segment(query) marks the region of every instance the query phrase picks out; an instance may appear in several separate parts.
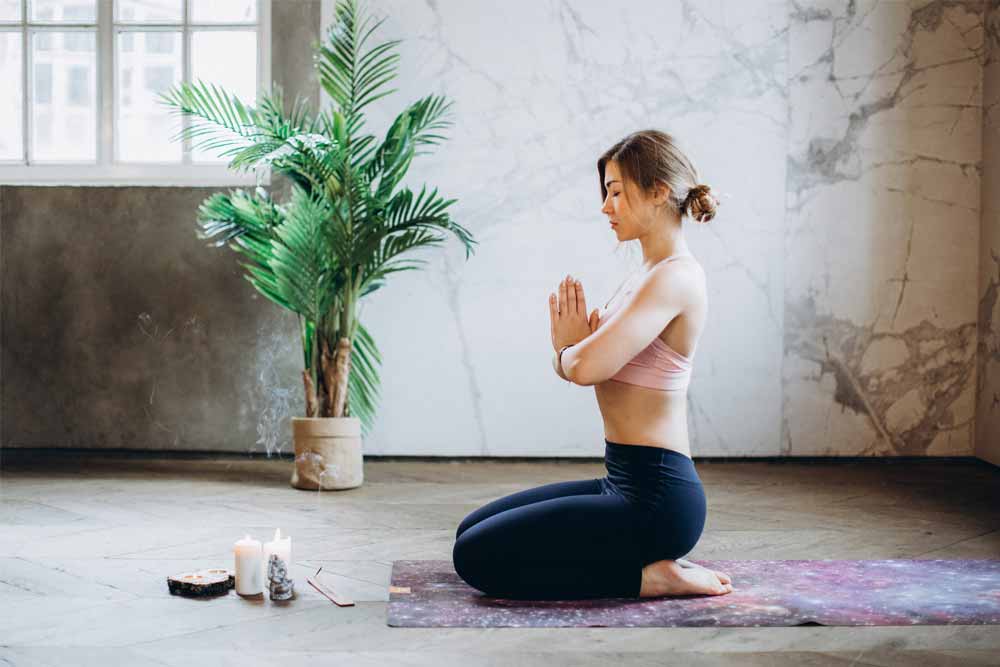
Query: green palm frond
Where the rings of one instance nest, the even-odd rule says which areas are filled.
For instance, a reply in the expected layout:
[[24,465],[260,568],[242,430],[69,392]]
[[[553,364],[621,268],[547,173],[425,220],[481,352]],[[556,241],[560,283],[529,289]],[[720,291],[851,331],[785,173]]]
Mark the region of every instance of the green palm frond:
[[437,227],[453,233],[464,245],[467,260],[477,244],[467,229],[452,220],[444,210],[450,206],[457,200],[451,199],[446,200],[439,196],[436,187],[428,193],[425,185],[414,200],[412,191],[407,188],[398,192],[390,202],[386,210],[391,229],[396,230],[416,225],[430,227]]
[[314,322],[322,320],[336,293],[331,287],[337,283],[331,262],[330,239],[326,229],[330,208],[322,196],[314,196],[294,185],[291,202],[281,210],[280,223],[270,227],[266,237],[257,228],[251,232],[233,229],[236,224],[232,216],[228,219],[221,219],[220,210],[225,210],[225,202],[217,200],[208,210],[203,226],[210,224],[232,237],[232,248],[250,258],[252,263],[241,263],[248,273],[247,280],[272,301]]
[[446,210],[456,200],[446,200],[439,196],[435,188],[429,194],[424,186],[416,197],[410,189],[401,189],[381,212],[383,216],[372,219],[364,229],[355,252],[356,261],[365,265],[365,284],[373,284],[372,291],[378,288],[389,273],[420,268],[423,264],[422,260],[392,261],[398,256],[413,249],[440,245],[446,239],[437,231],[453,233],[463,244],[468,258],[477,243],[466,228],[452,220]]
[[261,131],[255,142],[236,151],[229,166],[235,169],[248,169],[259,164],[270,166],[281,172],[288,171],[280,158],[295,155],[300,145],[311,146],[327,140],[324,136],[316,133],[317,121],[310,116],[307,99],[297,96],[288,115],[283,112],[283,99],[280,87],[275,86],[275,93],[263,96],[260,106],[251,111]]
[[333,251],[337,241],[328,224],[331,214],[331,207],[322,193],[312,194],[297,186],[292,186],[291,202],[286,208],[286,221],[276,231],[280,242],[272,242],[272,256],[269,264],[277,286],[286,299],[297,306],[296,312],[312,321],[322,321],[337,293],[333,287],[342,287],[333,263],[336,255]]
[[226,149],[220,156],[227,155],[254,144],[264,133],[264,129],[257,125],[252,106],[245,105],[238,97],[227,92],[224,88],[199,80],[195,82],[182,82],[160,95],[161,102],[171,107],[176,115],[187,116],[190,120],[188,126],[182,128],[170,139],[174,141],[186,139],[192,142],[193,147],[205,150]]
[[437,131],[453,125],[447,116],[452,105],[440,96],[430,95],[414,103],[398,116],[387,131],[385,139],[364,167],[369,180],[379,180],[376,196],[381,199],[389,196],[392,191],[404,176],[413,158],[429,152],[418,150],[422,146],[432,146],[438,144],[443,138]]
[[382,361],[373,337],[359,321],[356,335],[353,342],[352,357],[352,371],[349,375],[348,399],[351,413],[361,420],[363,437],[367,436],[373,426],[380,392],[380,380],[379,371]]
[[237,237],[244,237],[248,240],[262,245],[274,237],[274,230],[283,220],[283,213],[264,188],[258,187],[251,193],[241,189],[232,191],[228,194],[214,193],[199,206],[197,219],[199,228],[197,236],[202,239],[222,237],[211,245],[218,247],[226,244]]
[[296,136],[314,134],[317,128],[317,120],[311,117],[307,100],[297,95],[289,114],[285,115],[283,94],[280,86],[275,86],[270,94],[262,94],[260,104],[256,107],[245,103],[221,87],[199,80],[193,83],[182,82],[160,95],[160,101],[171,108],[175,115],[189,118],[189,124],[179,129],[171,140],[189,140],[194,148],[215,152],[220,157],[232,157],[229,166],[235,170],[249,170],[279,149]]
[[335,11],[335,20],[328,31],[329,46],[323,46],[318,51],[316,63],[320,83],[336,104],[345,117],[349,136],[353,137],[364,122],[359,112],[371,103],[396,91],[396,89],[384,90],[384,86],[395,77],[399,56],[392,51],[402,40],[391,40],[377,45],[364,52],[365,46],[374,31],[384,22],[384,18],[370,25],[372,19],[359,10],[355,0],[340,0]]

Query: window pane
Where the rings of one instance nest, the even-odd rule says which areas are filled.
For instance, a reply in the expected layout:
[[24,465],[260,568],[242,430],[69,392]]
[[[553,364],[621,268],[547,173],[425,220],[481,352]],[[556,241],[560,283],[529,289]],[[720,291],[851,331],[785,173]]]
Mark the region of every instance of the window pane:
[[0,0],[0,21],[20,21],[20,10],[21,4],[20,0]]
[[[192,81],[201,80],[224,88],[229,95],[236,95],[245,105],[254,105],[256,101],[257,77],[257,52],[255,31],[235,31],[204,30],[191,32],[191,44]],[[193,161],[227,162],[229,158],[216,158],[217,150],[203,151],[195,149],[192,154]]]
[[96,23],[96,0],[74,0],[70,2],[66,0],[29,0],[30,10],[30,16],[32,20],[83,23]]
[[53,49],[53,39],[56,35],[48,31],[40,31],[36,33],[35,42],[35,48],[40,51],[47,51]]
[[[91,77],[91,68],[85,65],[67,65],[67,80],[68,84],[67,93],[67,101],[69,105],[76,106],[88,106],[91,102],[91,88],[89,84]],[[36,84],[36,102],[41,102],[38,92],[37,83]]]
[[66,51],[81,52],[91,51],[93,48],[93,32],[89,31],[75,31],[63,33],[64,37],[64,47]]
[[[116,61],[118,67],[116,137],[118,160],[124,162],[180,162],[183,148],[180,141],[170,141],[180,128],[180,119],[171,113],[171,109],[159,102],[158,95],[171,87],[182,79],[181,32],[121,32],[117,33],[119,49]],[[132,36],[148,46],[151,38],[169,37],[174,49],[167,52],[155,52],[147,48],[125,53],[123,38]]]
[[20,32],[0,32],[0,81],[5,82],[5,94],[0,95],[0,159],[8,159],[23,160],[23,152],[22,103],[23,99],[22,84],[22,53]]
[[[31,34],[33,69],[31,73],[32,129],[31,159],[37,161],[92,161],[96,159],[96,125],[97,119],[96,74],[97,66],[95,31],[77,31],[72,34],[77,50],[54,48],[47,51],[38,49],[38,32]],[[56,47],[70,37],[70,33],[52,33]]]
[[217,22],[221,23],[238,22],[256,22],[256,0],[191,0],[191,21],[196,22]]
[[182,20],[182,0],[116,0],[116,20],[120,22],[178,22]]
[[171,32],[149,32],[145,33],[145,49],[148,54],[169,54],[174,53],[176,49],[175,40],[179,43],[179,33]]
[[36,103],[45,104],[51,104],[53,83],[52,78],[52,63],[34,63],[35,90],[35,99]]

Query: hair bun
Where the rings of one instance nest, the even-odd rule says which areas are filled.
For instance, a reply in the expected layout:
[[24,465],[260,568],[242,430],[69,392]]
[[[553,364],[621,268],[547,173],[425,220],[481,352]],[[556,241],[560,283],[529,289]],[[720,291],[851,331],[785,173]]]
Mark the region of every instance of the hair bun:
[[684,207],[691,218],[699,222],[706,223],[714,218],[717,208],[721,203],[711,192],[710,186],[703,184],[698,184],[689,190],[686,198]]

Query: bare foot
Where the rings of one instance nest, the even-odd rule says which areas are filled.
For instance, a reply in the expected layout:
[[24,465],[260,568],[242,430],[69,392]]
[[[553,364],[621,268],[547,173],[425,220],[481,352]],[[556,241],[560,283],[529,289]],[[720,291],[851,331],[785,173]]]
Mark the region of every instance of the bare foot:
[[713,572],[718,576],[721,583],[726,584],[731,583],[731,577],[726,573],[722,571],[711,570],[703,566],[683,558],[676,559],[676,563],[685,568],[701,568]]
[[728,576],[724,574],[726,581],[716,572],[702,567],[683,567],[673,560],[661,560],[643,567],[640,597],[651,597],[695,594],[718,595],[732,592],[733,588]]

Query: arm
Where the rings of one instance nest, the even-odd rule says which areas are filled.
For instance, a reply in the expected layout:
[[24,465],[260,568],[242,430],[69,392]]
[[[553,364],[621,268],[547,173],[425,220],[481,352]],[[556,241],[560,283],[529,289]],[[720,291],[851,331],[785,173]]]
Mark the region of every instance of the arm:
[[562,364],[565,374],[572,382],[585,386],[598,384],[610,378],[653,341],[674,318],[679,315],[693,290],[697,289],[697,276],[689,267],[668,264],[652,269],[637,287],[634,297],[626,303],[593,333],[563,353]]

